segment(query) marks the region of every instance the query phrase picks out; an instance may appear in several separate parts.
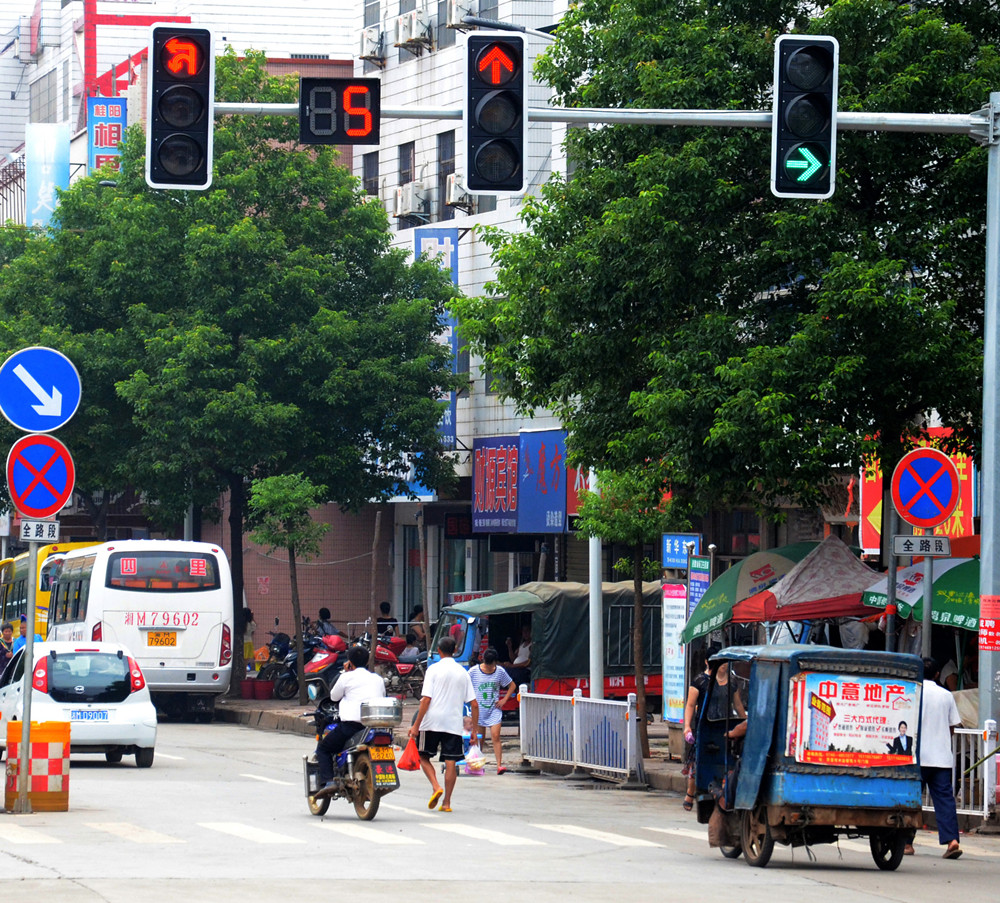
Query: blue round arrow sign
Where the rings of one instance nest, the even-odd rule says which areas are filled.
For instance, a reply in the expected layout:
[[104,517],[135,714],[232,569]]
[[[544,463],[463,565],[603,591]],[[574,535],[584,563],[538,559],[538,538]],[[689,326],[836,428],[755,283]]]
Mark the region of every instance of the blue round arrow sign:
[[70,420],[79,406],[82,393],[80,376],[72,362],[60,352],[47,347],[35,346],[20,350],[9,357],[0,368],[0,413],[17,428],[30,433],[46,433],[60,428]]

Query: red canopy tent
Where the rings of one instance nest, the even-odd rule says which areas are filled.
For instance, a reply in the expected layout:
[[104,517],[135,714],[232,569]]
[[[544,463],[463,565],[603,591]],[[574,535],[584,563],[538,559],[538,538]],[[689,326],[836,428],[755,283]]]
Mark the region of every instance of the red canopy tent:
[[861,594],[883,575],[861,562],[852,550],[838,538],[830,535],[770,589],[758,593],[736,604],[733,608],[732,622],[793,621],[846,617],[871,618],[872,610],[861,603]]

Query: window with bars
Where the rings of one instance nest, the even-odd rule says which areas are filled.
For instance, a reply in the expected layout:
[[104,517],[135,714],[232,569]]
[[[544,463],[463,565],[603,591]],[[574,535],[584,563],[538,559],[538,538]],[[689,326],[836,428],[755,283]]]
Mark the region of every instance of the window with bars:
[[362,175],[363,189],[367,195],[375,196],[379,196],[380,191],[379,168],[379,155],[377,150],[363,155],[362,160]]
[[448,176],[455,173],[455,130],[438,134],[438,158],[439,162],[438,185],[438,194],[439,216],[440,220],[452,220],[455,216],[455,208],[446,204]]

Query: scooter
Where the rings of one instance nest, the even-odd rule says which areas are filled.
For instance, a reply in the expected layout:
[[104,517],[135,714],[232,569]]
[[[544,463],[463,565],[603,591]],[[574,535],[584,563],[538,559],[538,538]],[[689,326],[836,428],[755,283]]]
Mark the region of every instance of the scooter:
[[322,638],[322,647],[317,650],[312,659],[305,664],[304,669],[309,699],[324,713],[331,714],[336,711],[336,705],[330,698],[330,692],[343,670],[347,644],[340,636],[329,635]]
[[[400,723],[402,716],[402,706],[400,700],[387,698],[361,704],[362,729],[350,739],[345,748],[334,759],[334,775],[332,787],[320,788],[319,783],[319,767],[315,754],[303,757],[306,799],[310,814],[325,816],[332,799],[344,798],[352,804],[360,820],[372,820],[378,811],[381,797],[400,787],[395,762],[392,728]],[[340,721],[337,711],[330,713],[318,708],[311,714],[317,733],[317,742]]]

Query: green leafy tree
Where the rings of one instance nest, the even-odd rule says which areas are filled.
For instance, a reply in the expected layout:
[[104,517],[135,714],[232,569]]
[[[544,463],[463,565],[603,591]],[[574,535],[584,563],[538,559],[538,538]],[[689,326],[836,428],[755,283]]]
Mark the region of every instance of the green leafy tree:
[[311,512],[324,503],[326,487],[313,485],[302,473],[276,475],[252,481],[248,501],[248,520],[252,527],[250,538],[272,552],[278,549],[286,551],[288,558],[292,608],[295,627],[296,648],[301,650],[297,660],[298,676],[298,702],[304,706],[308,701],[304,665],[301,606],[297,580],[296,563],[298,559],[307,560],[319,554],[322,539],[331,525],[314,521]]
[[[889,469],[934,411],[955,431],[953,447],[974,448],[980,425],[986,151],[960,136],[840,132],[836,195],[826,203],[774,199],[768,189],[769,134],[762,130],[621,126],[570,130],[566,144],[575,168],[571,182],[556,177],[523,206],[523,233],[488,232],[499,272],[488,296],[459,303],[464,333],[498,377],[498,384],[522,409],[549,406],[564,419],[571,458],[622,472],[646,460],[668,461],[671,488],[701,512],[716,504],[750,504],[771,512],[788,499],[815,504],[839,470],[857,468],[864,454],[875,452]],[[536,70],[563,106],[769,110],[775,37],[790,30],[834,35],[840,40],[840,110],[967,113],[979,108],[1000,81],[1000,17],[958,0],[843,0],[815,3],[800,0],[586,0],[572,6]]]
[[[441,341],[444,306],[456,289],[435,261],[408,262],[406,253],[392,248],[384,208],[364,203],[358,181],[338,162],[334,148],[298,148],[296,123],[285,117],[227,116],[216,120],[214,183],[204,192],[153,192],[145,186],[142,131],[130,129],[119,173],[110,181],[105,173],[81,180],[61,196],[56,229],[37,235],[7,230],[0,245],[0,352],[38,341],[64,350],[81,370],[85,403],[65,434],[80,468],[81,486],[117,492],[134,485],[162,525],[176,525],[192,506],[212,512],[222,492],[227,494],[235,599],[242,599],[242,538],[247,487],[253,479],[295,472],[328,489],[328,499],[348,511],[406,490],[411,468],[423,483],[441,487],[452,478],[451,460],[441,452],[437,429],[445,392],[456,385],[448,349]],[[240,59],[231,50],[218,60],[216,89],[219,101],[294,102],[297,81],[267,76],[264,55],[251,51]]]
[[632,644],[635,667],[638,727],[642,755],[647,758],[650,754],[646,719],[647,705],[645,688],[643,594],[644,562],[643,554],[646,543],[657,543],[663,532],[688,529],[690,525],[683,506],[664,499],[663,470],[656,466],[638,466],[622,472],[598,471],[598,493],[584,493],[577,524],[580,533],[623,545],[631,549],[630,567],[634,593]]

